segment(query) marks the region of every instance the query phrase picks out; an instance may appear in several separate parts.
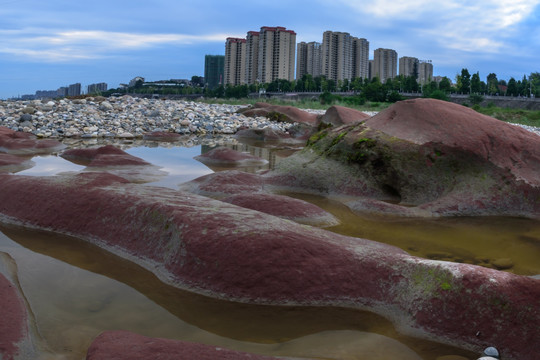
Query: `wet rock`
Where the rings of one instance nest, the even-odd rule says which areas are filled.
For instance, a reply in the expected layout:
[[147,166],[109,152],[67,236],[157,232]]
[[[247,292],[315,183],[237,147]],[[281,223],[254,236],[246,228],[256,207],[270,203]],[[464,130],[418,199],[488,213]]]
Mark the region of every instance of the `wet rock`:
[[8,172],[13,173],[27,169],[32,167],[36,164],[33,161],[13,155],[0,153],[0,172]]
[[398,102],[364,122],[323,131],[312,136],[306,149],[280,162],[274,171],[266,175],[266,181],[283,187],[288,190],[308,192],[338,197],[352,197],[352,205],[376,205],[376,203],[357,203],[361,198],[379,201],[390,201],[393,206],[379,206],[380,211],[387,209],[393,214],[407,216],[456,216],[495,215],[540,218],[540,136],[517,127],[478,113],[463,106],[432,99],[416,99]]
[[4,127],[0,127],[0,152],[3,152],[16,155],[21,155],[44,154],[51,153],[62,150],[66,146],[57,141],[47,139],[45,140],[40,140],[35,136],[29,133],[14,131]]
[[227,349],[214,346],[167,339],[151,338],[125,331],[108,331],[99,335],[92,343],[87,353],[86,360],[106,360],[110,359],[121,360],[145,360],[149,359],[172,360],[191,360],[195,359],[202,360],[268,360],[278,358],[246,353]]
[[178,185],[180,190],[211,197],[222,198],[233,194],[257,192],[261,192],[263,190],[264,182],[261,176],[236,170],[228,170],[202,176],[189,182]]
[[258,166],[262,166],[267,164],[268,160],[246,153],[236,151],[226,147],[217,147],[203,154],[194,157],[194,159],[206,165],[225,166],[235,166],[239,167]]
[[19,121],[21,123],[31,122],[33,118],[31,114],[25,113],[20,116]]
[[504,270],[512,268],[514,265],[513,261],[509,258],[501,258],[494,260],[490,263],[497,269],[500,270]]
[[0,358],[8,360],[23,359],[33,359],[37,357],[34,341],[29,325],[29,318],[24,299],[17,286],[16,273],[14,269],[9,269],[15,266],[12,259],[7,254],[0,254],[0,307],[2,310],[2,315],[0,318]]
[[160,167],[151,164],[140,158],[131,155],[126,152],[111,145],[96,148],[74,149],[70,149],[63,152],[60,156],[75,163],[88,166],[82,171],[87,172],[104,172],[118,176],[131,182],[142,183],[157,181],[168,173],[160,170]]
[[273,194],[253,193],[244,193],[230,196],[222,200],[222,201],[246,208],[259,211],[303,224],[321,227],[328,227],[338,225],[339,221],[336,217],[315,205],[302,200],[297,199],[286,196]]
[[401,332],[465,348],[482,348],[492,343],[505,350],[505,359],[532,359],[537,353],[536,339],[540,320],[537,305],[540,294],[540,281],[532,278],[466,264],[460,264],[416,258],[395,247],[359,238],[353,238],[298,224],[259,212],[188,193],[161,188],[119,182],[117,177],[104,174],[81,174],[46,177],[0,175],[0,214],[24,225],[71,234],[138,263],[169,284],[218,298],[249,303],[289,305],[346,306],[375,312],[390,319]]

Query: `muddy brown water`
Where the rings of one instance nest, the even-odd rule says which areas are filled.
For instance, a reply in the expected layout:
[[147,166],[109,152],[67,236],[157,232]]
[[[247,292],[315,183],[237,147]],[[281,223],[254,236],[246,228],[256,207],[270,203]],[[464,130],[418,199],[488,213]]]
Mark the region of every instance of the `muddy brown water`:
[[[218,300],[180,290],[162,283],[151,273],[140,267],[81,240],[62,235],[2,225],[0,229],[0,253],[13,260],[17,279],[29,306],[44,359],[83,359],[90,342],[101,332],[107,330],[127,330],[147,336],[178,339],[268,355],[325,359],[415,359],[432,360],[449,355],[461,356],[466,359],[476,359],[476,353],[398,334],[390,322],[378,315],[344,308],[256,306]],[[402,248],[414,255],[434,259],[472,263],[493,268],[499,259],[510,259],[512,266],[507,271],[525,275],[540,274],[540,223],[525,219],[499,218],[458,218],[437,220],[400,219],[384,217],[359,217],[340,203],[316,196],[289,194],[316,204],[339,217],[343,224],[328,229],[335,232],[385,242]],[[124,150],[159,166],[169,174],[165,177],[156,179],[150,184],[175,188],[177,184],[214,171],[191,159],[207,149],[197,145],[190,147],[161,147],[154,144],[126,144]],[[84,167],[70,163],[56,156],[35,157],[36,167],[20,173],[31,175],[51,175],[64,172],[81,171]],[[264,156],[271,160],[270,167],[295,149],[264,149],[235,144],[236,149]]]

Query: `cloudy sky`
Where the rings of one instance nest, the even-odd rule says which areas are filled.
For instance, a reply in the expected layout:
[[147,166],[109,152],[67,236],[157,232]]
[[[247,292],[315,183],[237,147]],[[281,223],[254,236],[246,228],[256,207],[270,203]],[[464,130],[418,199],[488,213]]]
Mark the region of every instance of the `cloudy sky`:
[[491,71],[501,79],[520,78],[533,72],[540,72],[540,0],[306,0],[108,0],[81,1],[65,0],[0,0],[0,98],[33,93],[37,90],[51,90],[78,82],[85,88],[90,83],[106,82],[112,89],[138,75],[150,81],[204,75],[204,54],[224,54],[225,37],[244,37],[249,30],[259,30],[261,26],[282,26],[297,32],[297,42],[322,41],[322,33],[327,30],[347,32],[354,36],[366,38],[370,43],[370,59],[377,48],[394,48],[400,56],[411,56],[434,62],[434,74],[453,78],[465,67],[472,73],[479,72],[483,81]]

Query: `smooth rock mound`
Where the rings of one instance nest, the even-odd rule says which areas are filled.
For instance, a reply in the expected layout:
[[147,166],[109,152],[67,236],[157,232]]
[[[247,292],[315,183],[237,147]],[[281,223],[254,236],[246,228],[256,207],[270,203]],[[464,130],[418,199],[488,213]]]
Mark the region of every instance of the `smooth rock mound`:
[[338,126],[356,123],[369,119],[371,116],[363,112],[353,109],[345,107],[339,106],[330,106],[325,113],[321,118],[320,121],[325,124],[330,124],[334,126]]
[[85,172],[105,172],[119,176],[131,182],[142,183],[157,181],[168,173],[160,170],[160,167],[151,164],[142,159],[129,154],[122,150],[111,145],[107,145],[102,147],[81,149],[70,149],[63,152],[60,156],[77,164],[86,165]]
[[317,115],[299,109],[295,107],[289,106],[272,105],[265,103],[256,103],[253,107],[239,110],[239,112],[245,116],[251,117],[258,116],[264,116],[274,121],[291,122],[301,123],[313,126],[317,125],[319,120]]
[[331,214],[319,207],[305,201],[282,195],[258,193],[243,193],[230,196],[222,200],[222,201],[246,208],[259,211],[285,219],[291,220],[303,224],[324,227],[334,226],[339,224],[339,220]]
[[280,162],[273,171],[265,174],[265,182],[288,190],[307,192],[340,198],[356,211],[386,213],[405,216],[513,216],[540,218],[540,136],[523,129],[483,115],[462,106],[434,99],[416,99],[396,103],[365,122],[325,130],[312,136],[306,149]]

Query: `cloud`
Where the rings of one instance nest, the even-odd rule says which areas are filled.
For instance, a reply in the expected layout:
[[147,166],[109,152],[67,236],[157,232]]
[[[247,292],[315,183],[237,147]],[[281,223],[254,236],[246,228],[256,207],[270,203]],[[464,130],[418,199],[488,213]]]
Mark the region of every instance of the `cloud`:
[[515,29],[532,14],[535,8],[540,4],[540,0],[480,0],[476,1],[460,0],[435,1],[431,0],[374,0],[362,2],[351,2],[347,0],[336,0],[343,6],[351,8],[362,15],[366,19],[371,19],[370,26],[376,26],[379,21],[382,27],[390,25],[399,27],[399,23],[406,23],[406,28],[413,31],[418,36],[437,42],[442,47],[472,52],[501,53],[512,44],[509,40]]
[[79,30],[59,31],[53,31],[41,29],[26,29],[24,30],[0,30],[0,52],[28,59],[49,62],[60,62],[104,58],[118,55],[120,52],[133,51],[166,45],[176,46],[215,42],[224,42],[227,37],[232,35],[222,34],[190,35],[184,34],[150,34],[119,32]]

